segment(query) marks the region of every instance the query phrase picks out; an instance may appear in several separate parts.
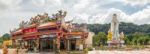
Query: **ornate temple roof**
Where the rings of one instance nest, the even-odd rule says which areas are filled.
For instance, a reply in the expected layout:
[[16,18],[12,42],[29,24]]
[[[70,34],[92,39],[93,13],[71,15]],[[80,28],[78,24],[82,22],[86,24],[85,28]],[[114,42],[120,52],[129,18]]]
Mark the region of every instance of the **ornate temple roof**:
[[32,24],[23,28],[24,29],[32,28],[37,26],[37,24]]
[[18,29],[20,30],[15,30],[17,31],[11,33],[14,35],[21,34],[23,33],[22,30],[23,29]]
[[[74,32],[69,34],[83,34],[80,32],[86,31],[87,27],[86,29],[85,24],[81,24],[71,23],[73,21],[65,22],[64,21],[64,17],[66,16],[67,12],[65,11],[58,11],[58,13],[54,14],[52,14],[52,17],[49,17],[47,13],[45,13],[42,15],[38,14],[37,16],[33,17],[32,16],[30,20],[25,22],[26,21],[22,21],[19,25],[19,29],[24,30],[22,29],[26,29],[36,27],[38,29],[50,28],[58,26],[60,26],[64,29],[71,32]],[[11,32],[15,34],[16,33],[22,32],[19,30],[17,31],[15,31]]]
[[57,23],[55,22],[47,22],[49,23],[40,24],[38,27],[38,29],[47,28],[53,27],[57,26]]

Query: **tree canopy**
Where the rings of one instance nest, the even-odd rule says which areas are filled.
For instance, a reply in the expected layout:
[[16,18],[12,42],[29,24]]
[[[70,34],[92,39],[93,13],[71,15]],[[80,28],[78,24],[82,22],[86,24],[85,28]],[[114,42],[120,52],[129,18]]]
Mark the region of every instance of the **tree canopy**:
[[[123,32],[122,31],[126,34],[128,34],[126,35],[130,34],[137,32],[140,32],[145,33],[149,35],[150,35],[150,24],[136,25],[138,24],[129,23],[121,22],[119,25],[119,32]],[[107,33],[108,29],[109,31],[110,25],[111,24],[89,24],[87,25],[88,29],[96,34],[98,34],[98,32],[103,32]]]

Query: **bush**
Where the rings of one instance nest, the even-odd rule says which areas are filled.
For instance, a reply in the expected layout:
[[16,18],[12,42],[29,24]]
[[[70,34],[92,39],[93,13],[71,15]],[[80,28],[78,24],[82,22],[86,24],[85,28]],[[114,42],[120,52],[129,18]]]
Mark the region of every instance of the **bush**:
[[92,47],[88,47],[88,51],[92,51],[93,50]]
[[92,47],[87,47],[89,48],[85,48],[84,51],[86,53],[88,53],[88,51],[92,51],[93,50]]

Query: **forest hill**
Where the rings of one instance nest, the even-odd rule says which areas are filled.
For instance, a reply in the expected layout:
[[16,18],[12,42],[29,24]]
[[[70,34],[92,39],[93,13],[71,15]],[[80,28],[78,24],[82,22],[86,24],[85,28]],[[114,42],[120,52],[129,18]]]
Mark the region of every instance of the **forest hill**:
[[[145,34],[150,35],[150,24],[145,24],[139,25],[131,23],[129,23],[121,22],[119,26],[119,32],[123,32],[122,31],[127,35],[132,34],[136,32],[144,33]],[[96,34],[98,34],[98,32],[103,32],[107,34],[108,29],[109,31],[110,24],[111,23],[107,24],[89,24],[87,25],[89,30],[95,33]]]

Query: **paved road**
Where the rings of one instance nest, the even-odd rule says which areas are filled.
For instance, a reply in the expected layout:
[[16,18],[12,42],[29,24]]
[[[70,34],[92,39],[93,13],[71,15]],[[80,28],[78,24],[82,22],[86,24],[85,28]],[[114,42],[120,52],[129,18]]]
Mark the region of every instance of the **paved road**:
[[47,53],[26,53],[29,54],[55,54],[51,52]]
[[[44,53],[25,53],[28,54],[55,54],[52,52],[46,52]],[[3,54],[3,50],[1,48],[0,50],[0,54]],[[8,53],[11,54],[13,53]],[[10,52],[10,51],[9,50],[9,52]]]
[[88,54],[150,54],[150,51],[139,50],[137,51],[106,51],[99,50],[95,51],[89,51]]
[[0,54],[2,54],[2,49],[0,49]]
[[[104,51],[100,50],[97,50],[93,51],[89,51],[88,54],[150,54],[150,51],[139,50],[129,51],[115,51],[117,50],[111,51]],[[25,53],[28,54],[55,54],[51,52],[46,52],[48,53]],[[0,54],[2,54],[2,49],[0,49]],[[11,53],[10,53],[8,54],[13,54]],[[62,53],[60,54],[65,54],[63,53]]]

